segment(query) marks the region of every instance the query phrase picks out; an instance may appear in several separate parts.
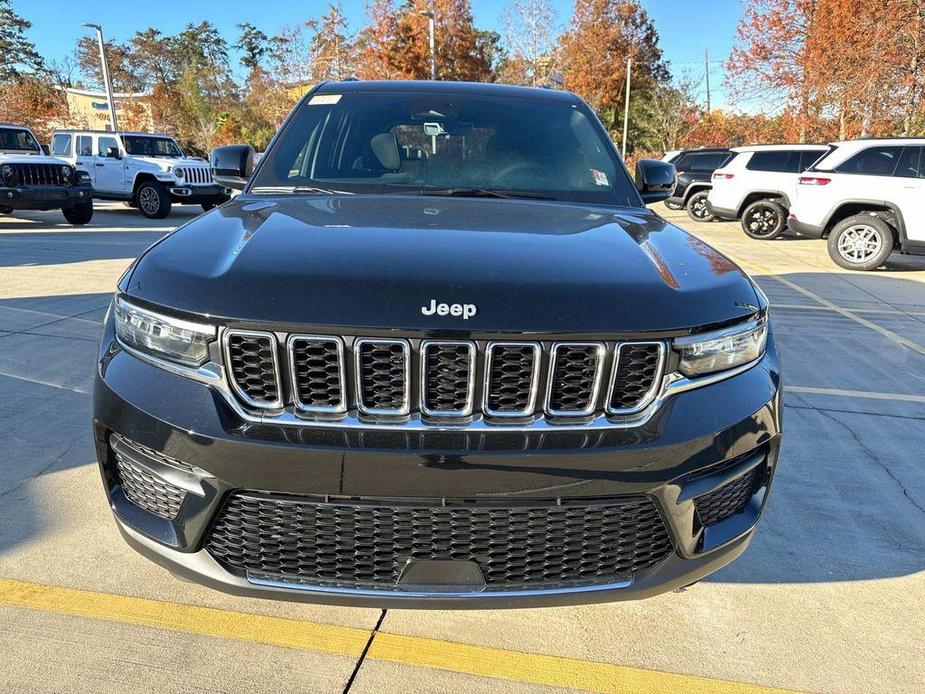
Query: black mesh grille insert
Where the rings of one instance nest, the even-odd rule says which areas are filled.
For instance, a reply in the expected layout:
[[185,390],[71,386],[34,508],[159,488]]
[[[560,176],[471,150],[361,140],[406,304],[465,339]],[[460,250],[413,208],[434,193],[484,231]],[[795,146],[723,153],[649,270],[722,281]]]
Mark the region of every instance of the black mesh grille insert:
[[135,505],[158,516],[169,520],[176,517],[185,497],[185,491],[172,485],[138,465],[128,458],[114,450],[119,483],[125,496]]
[[240,390],[251,404],[273,406],[280,404],[280,385],[277,378],[276,357],[276,339],[269,335],[258,335],[243,333],[229,333],[227,337],[227,353],[230,375]]
[[633,410],[644,406],[661,369],[662,347],[659,343],[627,343],[619,346],[617,366],[609,407],[612,411]]
[[468,413],[471,409],[471,389],[473,345],[466,343],[428,343],[423,348],[423,374],[422,402],[424,409],[432,412],[455,413]]
[[489,355],[490,363],[486,396],[486,410],[492,413],[503,414],[532,414],[534,395],[533,390],[538,350],[536,346],[531,344],[493,344]]
[[479,566],[490,590],[608,582],[653,566],[672,552],[672,543],[654,502],[646,496],[574,501],[557,506],[555,500],[543,500],[529,506],[477,506],[463,500],[443,507],[438,500],[396,506],[394,500],[325,503],[316,499],[237,493],[228,498],[206,543],[207,551],[231,568],[298,582],[389,587],[396,583],[407,560],[471,560]]
[[318,410],[341,411],[346,410],[346,405],[342,371],[343,367],[341,345],[338,341],[330,338],[298,337],[290,339],[290,355],[294,380],[294,388],[299,406],[306,409]]
[[751,498],[764,484],[767,471],[766,465],[759,465],[746,473],[714,491],[695,499],[695,504],[697,512],[703,525],[709,527],[729,518],[743,511]]
[[408,345],[402,342],[378,341],[361,341],[358,347],[358,370],[359,390],[362,407],[369,411],[381,411],[399,413],[407,411],[409,403],[409,387],[407,355]]
[[589,412],[593,409],[596,395],[595,384],[603,350],[602,345],[559,344],[555,348],[548,405],[548,411],[552,413],[578,413]]

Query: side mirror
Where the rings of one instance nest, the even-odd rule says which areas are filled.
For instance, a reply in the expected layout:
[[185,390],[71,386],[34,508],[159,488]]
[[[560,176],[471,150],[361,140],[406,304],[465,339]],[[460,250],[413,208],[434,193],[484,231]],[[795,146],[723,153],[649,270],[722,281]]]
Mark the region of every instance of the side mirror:
[[643,159],[636,162],[635,173],[635,182],[643,200],[647,204],[664,200],[669,197],[675,184],[676,172],[674,165],[663,161]]
[[243,190],[253,171],[254,165],[254,148],[249,145],[229,145],[213,149],[210,156],[210,166],[214,181],[220,185],[237,190]]
[[106,157],[116,159],[122,159],[121,155],[117,146],[109,146],[106,151]]
[[50,150],[49,146],[45,144],[41,144],[40,147],[43,155],[50,155]]

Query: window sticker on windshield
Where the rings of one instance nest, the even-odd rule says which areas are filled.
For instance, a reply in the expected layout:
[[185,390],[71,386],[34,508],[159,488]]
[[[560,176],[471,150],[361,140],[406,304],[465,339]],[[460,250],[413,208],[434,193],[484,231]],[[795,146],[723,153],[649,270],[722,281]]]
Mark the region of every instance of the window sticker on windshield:
[[311,105],[333,105],[338,103],[342,95],[338,94],[323,94],[313,96],[308,103]]
[[606,173],[595,169],[591,169],[592,174],[596,185],[601,186],[608,186],[609,182]]

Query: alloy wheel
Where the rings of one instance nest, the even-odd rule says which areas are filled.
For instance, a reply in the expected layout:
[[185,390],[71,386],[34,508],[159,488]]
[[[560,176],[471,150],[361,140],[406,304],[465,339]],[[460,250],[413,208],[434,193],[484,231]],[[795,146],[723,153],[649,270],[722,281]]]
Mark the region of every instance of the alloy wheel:
[[883,246],[883,240],[879,231],[870,225],[858,224],[850,227],[843,232],[838,240],[838,251],[840,256],[850,263],[864,263],[878,254]]
[[139,194],[139,207],[146,213],[152,215],[157,213],[160,201],[156,190],[149,186],[147,186],[142,188]]

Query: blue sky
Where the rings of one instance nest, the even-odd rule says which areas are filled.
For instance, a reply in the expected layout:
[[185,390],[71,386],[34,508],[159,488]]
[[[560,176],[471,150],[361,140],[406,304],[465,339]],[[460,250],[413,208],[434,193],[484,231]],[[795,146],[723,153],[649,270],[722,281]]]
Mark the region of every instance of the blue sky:
[[[316,0],[301,3],[273,0],[224,0],[220,3],[185,0],[163,0],[129,3],[123,0],[12,0],[13,9],[34,24],[29,35],[43,55],[51,59],[60,59],[72,51],[77,38],[88,31],[80,25],[85,22],[101,23],[108,37],[124,40],[140,29],[153,26],[168,34],[178,32],[186,23],[209,19],[233,42],[237,24],[248,20],[269,34],[277,33],[281,28],[321,14],[327,8],[327,2]],[[642,0],[660,35],[660,44],[675,73],[688,70],[702,77],[705,48],[710,52],[714,106],[726,106],[722,85],[722,62],[728,54],[741,11],[740,0],[708,0],[697,2],[686,0]],[[481,28],[500,30],[500,16],[506,1],[472,0],[476,24]],[[342,7],[354,30],[364,23],[364,0],[343,0]],[[553,0],[562,24],[571,16],[572,0]]]

